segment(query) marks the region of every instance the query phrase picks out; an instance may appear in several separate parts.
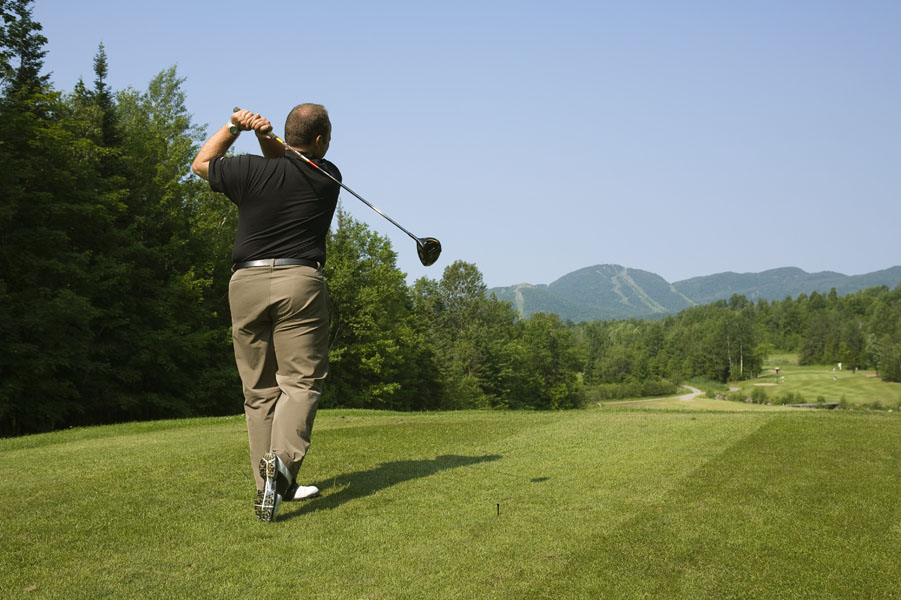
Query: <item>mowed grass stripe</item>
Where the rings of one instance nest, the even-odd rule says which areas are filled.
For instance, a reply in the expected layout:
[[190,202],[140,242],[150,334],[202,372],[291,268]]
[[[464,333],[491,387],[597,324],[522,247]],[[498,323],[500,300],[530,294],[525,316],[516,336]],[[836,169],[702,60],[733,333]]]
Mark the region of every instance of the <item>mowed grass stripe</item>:
[[[185,598],[257,597],[264,581],[270,594],[316,598],[575,598],[616,589],[615,597],[685,597],[716,582],[697,553],[699,528],[712,516],[708,543],[712,548],[730,547],[734,517],[748,504],[765,516],[773,503],[777,520],[808,489],[756,462],[772,457],[756,447],[797,447],[794,470],[815,489],[826,475],[809,460],[812,445],[850,461],[839,476],[858,473],[854,485],[879,489],[897,483],[897,455],[899,418],[838,418],[832,423],[843,435],[808,430],[807,424],[822,422],[814,413],[756,412],[730,413],[602,409],[555,413],[477,412],[410,414],[323,410],[303,474],[323,490],[322,498],[284,506],[281,522],[269,525],[255,521],[250,505],[253,492],[246,452],[246,432],[240,417],[151,426],[116,426],[116,435],[81,430],[35,437],[28,442],[0,440],[0,500],[4,507],[0,588],[5,596],[88,598],[100,597]],[[647,565],[632,555],[650,549],[650,557],[670,562],[663,571],[690,576],[631,577]],[[754,589],[756,563],[730,565],[739,595]],[[849,551],[863,553],[871,535],[849,520]],[[773,539],[809,555],[818,540],[801,535]],[[746,520],[745,538],[772,537],[765,521]],[[886,494],[859,492],[849,506],[839,496],[835,514]],[[870,454],[871,468],[855,471],[848,466],[874,444],[883,449]],[[893,540],[882,541],[883,552],[897,546],[897,525]],[[757,486],[773,486],[762,504]],[[813,528],[808,515],[799,532]],[[869,583],[883,591],[883,578]]]
[[[488,474],[480,490],[472,490],[472,508],[500,502],[500,515],[458,507],[451,520],[470,524],[445,552],[457,544],[473,553],[473,562],[484,566],[455,585],[464,586],[462,597],[497,598],[559,598],[557,583],[582,569],[573,559],[585,544],[614,529],[704,463],[757,428],[763,421],[731,419],[728,415],[680,415],[639,412],[596,412],[572,413],[537,432],[531,432],[527,443],[504,455],[511,460],[504,467],[505,478]],[[442,598],[442,581],[435,580],[428,591]],[[482,468],[491,472],[496,464],[486,464]]]
[[900,598],[901,507],[897,501],[901,490],[901,429],[896,419],[847,417],[811,412],[772,420],[717,459],[702,466],[676,490],[641,511],[619,529],[584,546],[575,562],[591,572],[582,577],[568,577],[561,591],[565,597],[655,598]]

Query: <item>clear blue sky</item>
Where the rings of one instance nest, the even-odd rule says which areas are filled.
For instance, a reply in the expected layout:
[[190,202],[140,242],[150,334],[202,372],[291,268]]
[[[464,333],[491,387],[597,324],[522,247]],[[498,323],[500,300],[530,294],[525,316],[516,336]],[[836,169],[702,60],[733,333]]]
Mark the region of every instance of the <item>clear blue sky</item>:
[[[785,266],[858,274],[901,264],[901,6],[897,0],[626,1],[362,1],[297,2],[36,0],[33,13],[49,40],[45,64],[57,89],[71,91],[79,77],[93,81],[92,60],[101,41],[108,55],[111,87],[143,89],[161,69],[177,64],[195,122],[218,128],[237,104],[268,116],[281,132],[287,111],[299,101],[323,102],[330,111],[334,129],[329,158],[340,166],[347,184],[417,235],[439,237],[444,247],[441,260],[429,269],[419,265],[413,241],[351,196],[342,193],[344,207],[375,230],[389,236],[410,282],[421,276],[439,279],[443,268],[458,258],[477,264],[489,287],[548,282],[582,267],[609,262],[658,273],[670,282],[725,271],[750,272]],[[236,146],[239,151],[256,150],[249,135]]]

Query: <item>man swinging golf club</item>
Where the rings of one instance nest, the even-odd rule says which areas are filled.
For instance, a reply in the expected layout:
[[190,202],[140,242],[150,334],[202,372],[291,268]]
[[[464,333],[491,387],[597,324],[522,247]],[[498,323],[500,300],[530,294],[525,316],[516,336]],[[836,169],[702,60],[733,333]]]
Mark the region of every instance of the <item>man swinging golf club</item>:
[[[228,285],[236,363],[243,385],[251,462],[257,486],[255,512],[260,521],[274,521],[282,500],[298,500],[318,495],[318,488],[296,484],[297,474],[308,448],[322,386],[328,370],[328,292],[321,272],[326,260],[325,238],[338,202],[341,174],[335,165],[324,159],[331,139],[331,124],[325,107],[315,104],[300,104],[289,113],[285,127],[285,146],[273,136],[266,136],[272,129],[269,120],[248,110],[238,110],[205,142],[192,164],[192,171],[210,183],[212,190],[223,193],[238,206],[238,227],[232,255],[234,272]],[[232,157],[224,156],[241,131],[255,131],[263,156],[247,155]],[[310,160],[318,169],[303,163]]]

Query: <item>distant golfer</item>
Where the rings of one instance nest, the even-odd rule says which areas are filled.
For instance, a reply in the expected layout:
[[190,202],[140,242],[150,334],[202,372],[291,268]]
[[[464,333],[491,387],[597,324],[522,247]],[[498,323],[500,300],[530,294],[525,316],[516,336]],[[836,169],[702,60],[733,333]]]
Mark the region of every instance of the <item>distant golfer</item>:
[[[229,291],[235,358],[243,386],[251,463],[257,486],[255,512],[260,521],[274,521],[282,500],[297,500],[318,495],[316,486],[297,486],[296,476],[309,446],[316,411],[328,366],[328,292],[321,272],[326,260],[325,240],[337,203],[340,186],[263,134],[272,130],[270,120],[246,110],[239,110],[203,144],[191,167],[195,174],[209,181],[212,190],[224,193],[238,208],[238,226],[232,254],[233,268]],[[300,104],[289,113],[285,126],[285,141],[340,181],[341,174],[335,165],[324,159],[331,139],[331,122],[324,106],[313,104]],[[241,131],[255,130],[263,155],[224,156]]]

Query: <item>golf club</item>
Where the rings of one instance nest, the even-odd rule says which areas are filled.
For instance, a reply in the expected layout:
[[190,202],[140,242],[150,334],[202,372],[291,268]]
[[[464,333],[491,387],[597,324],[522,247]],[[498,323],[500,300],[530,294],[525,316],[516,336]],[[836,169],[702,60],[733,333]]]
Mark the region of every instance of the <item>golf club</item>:
[[[417,242],[417,252],[422,266],[429,266],[435,263],[441,254],[441,245],[439,240],[433,237],[419,238],[413,234],[343,183],[334,177],[300,152],[289,145],[275,134],[271,129],[266,135],[271,139],[275,140],[311,166],[328,177],[340,186],[390,222]],[[237,131],[237,127],[231,125],[230,130],[234,135]],[[235,107],[233,112],[239,111],[240,107]]]

